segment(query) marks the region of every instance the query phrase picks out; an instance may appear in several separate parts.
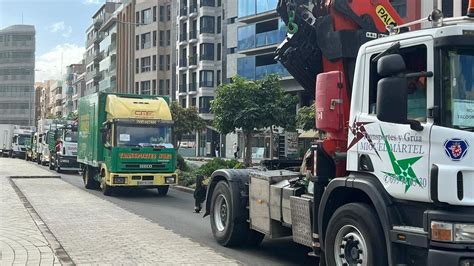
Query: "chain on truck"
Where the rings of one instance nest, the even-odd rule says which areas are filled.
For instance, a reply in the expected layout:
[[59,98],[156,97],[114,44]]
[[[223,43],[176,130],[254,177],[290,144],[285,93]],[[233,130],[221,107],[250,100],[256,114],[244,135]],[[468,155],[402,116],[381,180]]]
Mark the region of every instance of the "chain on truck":
[[[474,65],[474,2],[470,1],[467,17],[445,18],[440,10],[434,10],[428,18],[404,25],[388,0],[354,0],[314,1],[312,11],[301,1],[280,0],[277,10],[289,29],[289,35],[276,51],[276,57],[304,88],[315,96],[316,128],[326,136],[316,141],[303,163],[301,173],[287,171],[219,170],[213,173],[207,190],[205,215],[209,215],[213,234],[218,243],[228,246],[260,244],[264,236],[271,238],[291,236],[295,242],[313,248],[311,255],[320,257],[320,263],[330,265],[474,265],[474,191],[472,187],[474,176],[474,118],[474,86],[472,82]],[[431,23],[432,27],[410,32],[408,27],[422,22]]]

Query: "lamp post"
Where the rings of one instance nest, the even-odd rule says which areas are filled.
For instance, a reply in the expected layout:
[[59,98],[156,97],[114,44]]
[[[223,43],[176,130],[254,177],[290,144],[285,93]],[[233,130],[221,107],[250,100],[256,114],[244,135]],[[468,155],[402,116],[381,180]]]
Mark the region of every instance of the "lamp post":
[[127,25],[128,27],[129,38],[127,38],[127,45],[130,50],[128,54],[128,63],[127,80],[128,84],[127,93],[129,93],[130,95],[133,85],[131,81],[132,74],[132,70],[133,71],[131,66],[132,64],[132,46],[131,48],[132,39],[134,36],[132,35],[131,26],[142,26],[150,24],[148,23],[143,23],[137,22],[139,23],[124,21],[119,20],[116,18],[114,18],[113,21],[120,24]]

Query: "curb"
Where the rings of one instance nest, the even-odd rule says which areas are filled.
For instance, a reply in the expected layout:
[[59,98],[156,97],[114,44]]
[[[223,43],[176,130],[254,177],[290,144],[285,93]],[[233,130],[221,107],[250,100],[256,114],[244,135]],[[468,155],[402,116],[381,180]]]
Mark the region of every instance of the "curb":
[[39,178],[61,178],[61,176],[9,176],[9,178],[14,179],[22,179]]
[[194,193],[194,189],[182,186],[172,186],[174,187],[170,187],[173,189],[184,192],[192,194]]

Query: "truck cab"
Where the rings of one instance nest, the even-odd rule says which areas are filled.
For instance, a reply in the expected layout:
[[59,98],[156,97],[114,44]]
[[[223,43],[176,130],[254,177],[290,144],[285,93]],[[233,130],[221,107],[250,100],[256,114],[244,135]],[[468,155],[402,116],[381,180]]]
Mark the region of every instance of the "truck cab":
[[26,140],[31,138],[31,135],[34,130],[34,127],[26,126],[21,126],[15,125],[13,130],[12,147],[12,157],[17,158],[23,158],[25,157],[26,149]]
[[55,169],[58,173],[64,171],[80,171],[79,165],[77,161],[77,152],[78,130],[77,125],[69,124],[59,126],[55,129],[50,129],[47,139],[48,144],[48,148],[50,156],[50,169]]

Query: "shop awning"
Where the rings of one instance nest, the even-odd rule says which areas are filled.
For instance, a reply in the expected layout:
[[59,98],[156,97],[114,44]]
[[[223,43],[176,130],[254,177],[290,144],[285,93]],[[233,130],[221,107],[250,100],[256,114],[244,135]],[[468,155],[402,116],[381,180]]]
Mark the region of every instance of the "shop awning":
[[319,137],[319,131],[315,130],[311,130],[307,131],[303,131],[299,136],[300,139],[314,139]]

